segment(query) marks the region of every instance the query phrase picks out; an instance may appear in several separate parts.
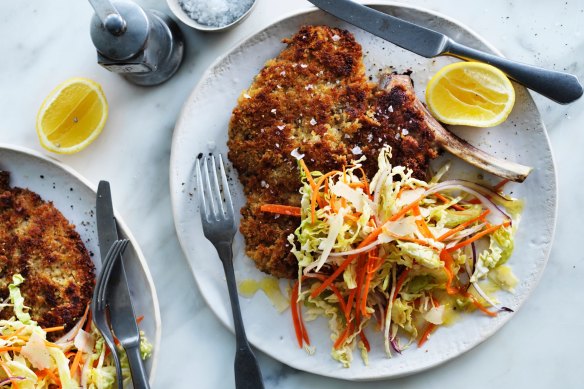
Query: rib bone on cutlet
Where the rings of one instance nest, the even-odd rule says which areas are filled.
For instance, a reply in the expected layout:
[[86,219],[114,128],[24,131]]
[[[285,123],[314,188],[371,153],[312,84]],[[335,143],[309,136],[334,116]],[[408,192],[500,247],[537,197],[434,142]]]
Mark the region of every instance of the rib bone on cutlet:
[[[418,111],[422,114],[425,125],[432,133],[436,141],[440,146],[454,155],[479,168],[497,176],[517,182],[523,182],[533,168],[505,160],[499,159],[473,146],[446,129],[431,115],[422,102],[415,97],[412,101],[413,106],[412,109]],[[406,75],[384,74],[381,79],[379,87],[389,90],[402,89],[406,95],[415,96],[415,94],[410,77]]]

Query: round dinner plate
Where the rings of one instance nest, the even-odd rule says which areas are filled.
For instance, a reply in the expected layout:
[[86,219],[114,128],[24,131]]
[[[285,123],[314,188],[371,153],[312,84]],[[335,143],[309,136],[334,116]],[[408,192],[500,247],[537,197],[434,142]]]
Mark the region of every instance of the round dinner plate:
[[[170,187],[176,230],[201,292],[209,306],[223,323],[233,330],[231,312],[223,270],[215,250],[203,235],[197,205],[194,166],[198,153],[219,152],[226,156],[229,118],[240,93],[247,88],[268,59],[275,57],[285,47],[281,40],[297,32],[302,25],[321,24],[344,28],[352,32],[363,48],[364,60],[368,74],[375,78],[380,70],[390,68],[398,72],[411,71],[416,92],[422,99],[427,81],[440,67],[457,60],[445,57],[426,59],[404,50],[316,9],[308,9],[283,18],[241,42],[209,68],[186,101],[174,131],[170,169]],[[289,310],[278,314],[266,296],[259,291],[253,298],[239,297],[248,338],[254,346],[278,360],[295,368],[321,375],[350,380],[371,380],[403,376],[430,368],[462,354],[485,340],[513,317],[514,313],[502,313],[493,319],[478,312],[465,316],[449,327],[440,328],[422,348],[412,346],[401,354],[388,359],[384,353],[381,335],[373,330],[369,333],[371,348],[368,365],[364,364],[357,349],[350,368],[344,368],[330,356],[332,344],[326,320],[320,319],[306,324],[316,351],[311,356],[297,346]],[[535,169],[523,184],[510,183],[505,190],[526,201],[516,238],[515,251],[508,263],[520,281],[514,294],[502,293],[497,296],[503,304],[517,311],[540,279],[550,251],[556,219],[557,193],[554,164],[546,131],[533,100],[525,88],[515,84],[516,105],[507,121],[492,129],[479,129],[456,127],[451,129],[476,146],[497,156],[531,166]],[[374,8],[444,33],[461,43],[486,51],[500,54],[483,39],[456,21],[428,10],[392,3],[375,3]],[[238,281],[265,278],[246,255],[242,236],[238,232],[234,245],[236,277]],[[451,159],[454,165],[447,176],[495,183],[499,180],[465,163],[446,153],[434,163],[439,165]],[[234,178],[232,185],[236,209],[240,208],[245,201],[240,183]],[[288,281],[281,280],[281,287],[284,292]],[[236,178],[236,172],[231,169],[230,175]]]
[[[101,268],[100,253],[97,236],[97,229],[95,213],[96,205],[96,191],[88,181],[72,169],[54,160],[41,155],[34,151],[12,145],[0,144],[0,170],[10,172],[10,186],[25,188],[35,192],[46,201],[51,201],[70,223],[74,225],[95,264],[97,274]],[[134,309],[137,316],[144,316],[140,326],[153,346],[152,357],[145,361],[145,367],[152,383],[160,347],[161,326],[159,305],[154,285],[144,257],[137,242],[117,212],[115,216],[121,231],[121,235],[130,240],[132,247],[125,250],[124,263]]]

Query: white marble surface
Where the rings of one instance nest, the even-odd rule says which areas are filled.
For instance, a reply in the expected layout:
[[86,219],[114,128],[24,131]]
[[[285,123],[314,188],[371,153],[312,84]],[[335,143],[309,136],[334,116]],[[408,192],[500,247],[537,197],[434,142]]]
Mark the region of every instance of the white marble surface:
[[[142,247],[154,279],[161,305],[163,335],[155,388],[234,388],[232,369],[235,337],[220,324],[203,300],[178,243],[172,219],[168,183],[169,152],[173,127],[182,105],[198,78],[210,63],[241,39],[265,26],[279,16],[310,5],[304,0],[271,1],[260,0],[252,15],[238,27],[225,33],[203,34],[182,26],[187,42],[187,57],[178,74],[164,85],[148,89],[133,86],[98,66],[89,35],[89,22],[92,12],[88,2],[56,0],[52,1],[32,0],[25,2],[1,1],[0,8],[0,141],[42,151],[35,133],[35,115],[45,95],[61,81],[74,76],[90,77],[102,84],[110,105],[110,116],[104,132],[89,148],[76,155],[54,157],[74,168],[96,185],[101,178],[111,181],[115,204]],[[397,380],[357,384],[320,377],[291,369],[260,353],[259,358],[267,388],[378,388],[396,386],[403,388],[516,388],[581,387],[580,369],[582,364],[584,317],[583,302],[584,257],[577,245],[584,233],[581,217],[584,210],[579,200],[583,198],[584,134],[584,99],[568,106],[561,106],[536,96],[536,101],[548,129],[556,159],[559,182],[559,215],[555,241],[547,268],[539,285],[529,300],[508,324],[485,343],[445,365],[414,376]],[[584,1],[494,0],[479,2],[444,0],[409,0],[409,4],[429,8],[459,20],[484,36],[507,56],[521,61],[572,72],[584,80],[584,39],[581,28],[584,17]],[[140,4],[168,12],[165,1],[141,0]]]

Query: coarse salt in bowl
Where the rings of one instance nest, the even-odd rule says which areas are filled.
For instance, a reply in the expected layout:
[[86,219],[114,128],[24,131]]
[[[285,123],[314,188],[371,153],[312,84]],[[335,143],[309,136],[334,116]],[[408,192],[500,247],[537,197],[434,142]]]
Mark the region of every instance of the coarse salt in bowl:
[[170,9],[178,19],[190,27],[203,31],[218,31],[228,29],[244,19],[249,15],[257,0],[166,0]]

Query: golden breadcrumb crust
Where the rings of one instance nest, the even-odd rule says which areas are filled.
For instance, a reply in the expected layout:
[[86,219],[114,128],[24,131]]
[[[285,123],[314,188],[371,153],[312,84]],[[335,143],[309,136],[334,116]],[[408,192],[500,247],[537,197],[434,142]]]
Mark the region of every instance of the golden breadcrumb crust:
[[[8,295],[8,286],[12,281],[12,275],[19,273],[26,279],[20,287],[26,305],[31,308],[30,313],[33,319],[42,327],[67,326],[65,331],[80,319],[90,301],[95,280],[94,267],[87,250],[75,229],[55,207],[30,190],[9,186],[9,172],[0,171],[0,297],[4,300]],[[12,310],[4,309],[0,314],[4,319],[12,315]],[[49,334],[52,338],[59,337],[63,332]]]
[[[378,153],[385,144],[393,147],[393,163],[409,166],[417,177],[425,178],[430,158],[437,156],[431,133],[423,128],[419,114],[407,109],[411,96],[397,84],[387,91],[368,81],[362,59],[362,49],[349,31],[324,26],[304,26],[294,36],[283,41],[287,46],[276,58],[268,61],[248,89],[242,92],[233,111],[229,128],[229,158],[237,170],[248,201],[241,211],[242,217],[240,229],[246,241],[246,252],[260,270],[278,277],[293,278],[297,277],[297,264],[286,237],[299,226],[299,218],[262,213],[258,208],[263,204],[270,203],[299,206],[300,202],[300,183],[297,159],[290,154],[296,149],[310,169],[323,172],[338,169],[363,155],[368,158],[364,166],[367,176],[372,177],[376,170]],[[401,131],[407,126],[409,133]]]

